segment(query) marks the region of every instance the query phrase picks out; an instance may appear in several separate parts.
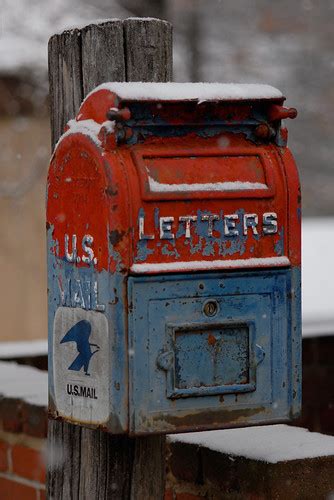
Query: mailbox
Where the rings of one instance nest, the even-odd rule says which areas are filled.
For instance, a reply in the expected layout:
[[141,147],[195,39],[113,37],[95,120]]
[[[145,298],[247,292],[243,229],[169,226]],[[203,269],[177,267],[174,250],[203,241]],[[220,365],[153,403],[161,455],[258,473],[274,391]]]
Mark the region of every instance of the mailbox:
[[281,120],[297,116],[295,109],[283,107],[284,98],[278,90],[265,85],[109,83],[97,87],[84,101],[76,118],[70,121],[54,152],[49,169],[47,202],[49,325],[50,415],[76,424],[102,428],[114,434],[168,433],[242,426],[286,421],[299,414],[301,397],[300,238],[300,190],[296,166],[287,145],[287,131]]

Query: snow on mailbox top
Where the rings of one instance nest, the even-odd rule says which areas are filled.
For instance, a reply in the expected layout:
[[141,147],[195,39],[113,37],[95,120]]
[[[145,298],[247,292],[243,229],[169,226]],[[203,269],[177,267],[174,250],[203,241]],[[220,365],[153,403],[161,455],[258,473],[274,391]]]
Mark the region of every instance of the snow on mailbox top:
[[244,84],[222,83],[173,83],[129,82],[109,82],[101,85],[94,89],[86,98],[97,91],[105,89],[117,94],[121,100],[164,101],[196,100],[200,102],[203,101],[215,101],[219,100],[223,101],[232,100],[236,101],[243,100],[283,99],[282,93],[277,89],[269,85],[263,84]]

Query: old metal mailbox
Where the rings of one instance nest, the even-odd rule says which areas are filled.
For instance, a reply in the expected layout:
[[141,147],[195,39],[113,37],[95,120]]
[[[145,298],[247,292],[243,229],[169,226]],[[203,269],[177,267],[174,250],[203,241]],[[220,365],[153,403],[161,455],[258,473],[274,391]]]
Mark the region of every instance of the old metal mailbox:
[[48,239],[50,375],[50,413],[55,417],[83,425],[101,427],[113,433],[144,434],[220,428],[285,421],[297,415],[300,409],[300,189],[295,163],[286,145],[287,135],[281,119],[296,116],[295,110],[282,107],[284,99],[279,91],[269,86],[209,84],[170,84],[110,83],[99,86],[84,101],[76,119],[70,121],[54,152],[49,170],[47,212]]

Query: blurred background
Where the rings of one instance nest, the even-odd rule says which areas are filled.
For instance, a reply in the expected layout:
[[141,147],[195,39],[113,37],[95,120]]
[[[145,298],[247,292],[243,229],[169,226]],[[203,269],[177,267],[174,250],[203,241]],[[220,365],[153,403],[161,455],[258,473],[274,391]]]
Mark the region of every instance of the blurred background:
[[[156,17],[169,20],[174,26],[174,81],[188,81],[266,83],[279,88],[287,98],[287,105],[298,109],[297,120],[288,120],[289,142],[301,175],[303,202],[303,399],[302,416],[293,424],[334,436],[334,266],[333,262],[334,232],[334,130],[332,123],[334,112],[334,4],[332,0],[172,0],[0,0],[0,274],[1,278],[0,339],[0,498],[28,498],[11,489],[4,490],[5,485],[31,486],[36,495],[29,498],[44,498],[47,416],[47,300],[45,222],[45,190],[50,151],[47,54],[49,37],[68,28],[81,26],[107,18]],[[328,474],[322,462],[314,462],[313,470],[308,462],[305,469],[294,469],[301,480],[320,480]],[[184,459],[186,452],[182,452],[182,466],[192,463]],[[220,469],[215,465],[209,470],[217,470],[221,481]],[[19,366],[9,360],[31,366]]]
[[[309,241],[307,258],[312,263],[314,251],[329,255],[318,263],[320,267],[331,263],[329,239],[321,243],[322,235],[329,235],[334,213],[334,167],[332,161],[334,153],[334,134],[332,123],[334,108],[334,2],[328,1],[303,0],[270,2],[266,0],[97,0],[93,2],[85,0],[2,0],[0,18],[0,263],[2,279],[0,343],[41,339],[45,343],[46,332],[45,184],[50,150],[50,135],[48,109],[47,52],[48,38],[57,31],[105,18],[140,16],[160,17],[171,21],[174,27],[174,81],[202,81],[268,83],[277,87],[288,97],[287,104],[299,109],[298,119],[289,122],[289,143],[299,166],[303,189],[303,216],[322,217],[310,220],[308,228],[322,229],[317,248],[312,243],[313,233],[308,231],[304,241]],[[332,318],[332,290],[327,272],[322,278],[314,265],[305,272],[305,281],[313,285],[304,294],[314,321],[314,297],[318,296],[317,287],[328,299],[320,304],[328,318]],[[327,333],[334,332],[334,321],[327,320]]]

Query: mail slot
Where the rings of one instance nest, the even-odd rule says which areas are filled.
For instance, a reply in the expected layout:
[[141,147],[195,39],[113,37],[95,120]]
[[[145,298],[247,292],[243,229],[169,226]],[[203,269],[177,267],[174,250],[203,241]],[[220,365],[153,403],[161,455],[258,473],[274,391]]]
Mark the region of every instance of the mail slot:
[[278,90],[266,85],[107,83],[96,88],[83,102],[76,118],[69,122],[54,151],[49,170],[47,196],[50,415],[80,425],[101,428],[114,434],[126,433],[133,435],[224,428],[287,421],[299,414],[301,398],[300,311],[300,190],[296,166],[287,145],[287,131],[281,120],[297,116],[295,109],[283,107],[284,98]]

